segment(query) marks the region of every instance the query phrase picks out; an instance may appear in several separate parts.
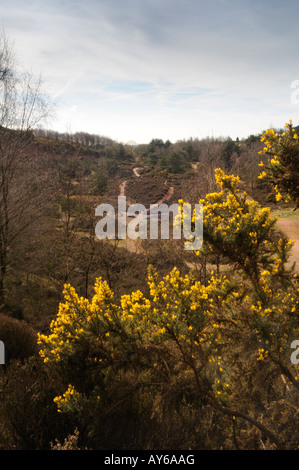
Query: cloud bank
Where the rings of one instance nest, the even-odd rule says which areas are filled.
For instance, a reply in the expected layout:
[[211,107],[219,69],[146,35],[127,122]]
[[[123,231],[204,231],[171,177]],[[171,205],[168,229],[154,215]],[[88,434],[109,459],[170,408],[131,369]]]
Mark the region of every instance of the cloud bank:
[[25,4],[19,0],[1,0],[2,27],[13,41],[18,58],[25,66],[43,74],[49,91],[58,103],[57,121],[51,127],[61,130],[96,132],[123,141],[147,142],[157,137],[174,141],[190,137],[221,136],[244,137],[270,126],[280,126],[291,118],[296,122],[299,116],[297,107],[291,103],[291,82],[299,78],[298,62],[295,57],[299,34],[296,22],[299,6],[296,1],[216,0],[209,2],[198,0],[129,0],[43,1],[31,0]]

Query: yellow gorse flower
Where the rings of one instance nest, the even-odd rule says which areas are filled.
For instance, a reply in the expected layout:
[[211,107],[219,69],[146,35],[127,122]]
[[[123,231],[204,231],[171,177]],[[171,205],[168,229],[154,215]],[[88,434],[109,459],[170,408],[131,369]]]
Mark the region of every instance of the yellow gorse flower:
[[[165,276],[161,278],[153,267],[148,268],[148,295],[139,290],[117,297],[101,277],[96,280],[94,294],[91,300],[80,297],[69,284],[64,287],[64,301],[60,304],[56,318],[51,322],[49,334],[38,334],[41,356],[45,362],[60,363],[66,365],[74,363],[73,359],[84,357],[84,367],[90,367],[93,376],[108,377],[115,372],[114,380],[127,381],[126,374],[137,377],[140,384],[155,381],[159,384],[163,376],[169,385],[177,372],[182,377],[203,373],[217,400],[225,400],[229,395],[235,381],[229,363],[230,354],[225,353],[226,344],[231,344],[231,337],[243,338],[251,328],[259,342],[260,349],[252,354],[255,367],[257,361],[271,360],[272,353],[283,356],[299,306],[299,295],[298,282],[295,277],[288,288],[279,288],[279,278],[284,268],[283,259],[291,244],[282,238],[273,237],[275,221],[269,208],[261,208],[257,202],[249,199],[246,193],[238,188],[239,178],[225,173],[218,168],[215,175],[221,190],[206,195],[200,202],[203,206],[203,222],[207,240],[201,251],[205,255],[225,254],[229,276],[207,269],[205,281],[201,282],[193,271],[183,274],[176,266]],[[97,405],[101,392],[85,397],[71,383],[65,393],[54,400],[60,412],[74,408],[84,410],[85,402],[92,399]],[[125,371],[120,367],[125,364]],[[268,138],[274,135],[270,132]]]

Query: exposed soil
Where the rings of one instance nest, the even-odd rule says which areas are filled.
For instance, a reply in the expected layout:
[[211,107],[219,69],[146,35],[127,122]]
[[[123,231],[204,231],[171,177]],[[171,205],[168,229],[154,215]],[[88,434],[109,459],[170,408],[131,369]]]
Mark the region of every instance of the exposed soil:
[[291,251],[292,255],[290,258],[290,264],[291,264],[296,261],[296,265],[295,268],[297,272],[299,269],[299,220],[295,220],[284,218],[286,219],[282,218],[277,221],[277,224],[280,230],[289,238],[295,241]]
[[125,189],[127,182],[128,181],[124,181],[124,182],[120,184],[119,189],[120,187],[120,196],[125,196]]

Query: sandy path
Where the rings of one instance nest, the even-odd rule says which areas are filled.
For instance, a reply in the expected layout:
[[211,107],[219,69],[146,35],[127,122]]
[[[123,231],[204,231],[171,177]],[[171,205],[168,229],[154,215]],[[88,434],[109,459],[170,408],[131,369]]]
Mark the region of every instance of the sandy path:
[[[155,204],[151,204],[151,207],[157,207],[164,203],[166,201],[170,199],[173,194],[174,190],[174,188],[173,187],[169,187],[168,192],[156,203]],[[148,208],[147,211],[148,213],[150,210],[150,208]]]
[[141,170],[144,168],[140,167],[136,167],[132,169],[134,170],[133,171],[136,177],[140,177],[141,176],[139,172],[139,170]]
[[[170,199],[173,194],[174,190],[174,188],[173,187],[169,187],[168,191],[157,203],[153,204],[153,208],[154,207],[161,205],[164,202]],[[124,196],[125,194],[125,189],[127,182],[127,181],[122,182],[119,187],[120,189],[120,196]],[[143,167],[135,167],[134,169],[133,167],[133,172],[136,177],[140,177],[139,170],[143,169],[141,168]],[[166,187],[167,185],[167,181],[165,181],[164,183]],[[149,209],[146,210],[149,211]]]
[[125,189],[127,182],[128,181],[125,181],[119,185],[120,193],[119,195],[122,196],[126,195],[125,194]]
[[299,220],[286,219],[282,218],[277,221],[277,225],[284,234],[289,238],[295,241],[291,251],[292,255],[288,264],[293,264],[291,263],[296,262],[295,268],[297,272],[299,269]]
[[[144,253],[144,249],[140,246],[140,241],[136,240],[124,239],[126,240],[121,240],[121,246],[125,248],[129,251],[136,253]],[[167,192],[157,203],[152,206],[156,207],[159,206],[164,202],[170,199],[173,194],[174,190],[174,188],[170,186]],[[127,181],[123,181],[119,186],[120,194],[118,195],[122,196],[125,196],[125,190],[127,183]],[[136,177],[140,177],[139,170],[143,169],[141,168],[135,167],[137,168],[133,168],[133,172]],[[167,186],[167,180],[163,183]],[[150,208],[145,211],[149,212]]]

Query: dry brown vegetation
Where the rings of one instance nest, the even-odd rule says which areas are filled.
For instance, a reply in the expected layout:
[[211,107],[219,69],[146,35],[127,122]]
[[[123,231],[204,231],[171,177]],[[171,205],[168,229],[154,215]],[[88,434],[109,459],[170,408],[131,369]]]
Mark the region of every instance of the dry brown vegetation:
[[[7,353],[6,369],[2,369],[0,386],[3,399],[2,404],[0,438],[2,448],[47,448],[57,439],[63,441],[68,434],[72,434],[74,427],[72,420],[56,415],[52,400],[51,386],[57,395],[60,382],[48,384],[36,350],[35,337],[38,331],[47,332],[51,321],[55,319],[64,283],[71,283],[81,296],[92,297],[94,280],[101,275],[108,282],[118,298],[138,289],[147,292],[146,268],[150,263],[164,276],[176,265],[184,274],[188,272],[191,266],[196,267],[198,277],[204,282],[208,279],[209,271],[215,267],[216,259],[197,259],[195,265],[192,254],[185,252],[181,242],[168,240],[130,240],[130,244],[120,240],[99,241],[94,234],[96,219],[94,212],[96,206],[102,202],[110,202],[116,206],[121,184],[127,181],[124,190],[129,202],[139,202],[147,206],[163,197],[170,186],[174,188],[174,193],[169,203],[176,202],[181,197],[193,203],[216,187],[212,172],[216,166],[226,167],[221,157],[221,142],[192,142],[194,154],[183,173],[177,174],[159,169],[159,163],[154,167],[147,167],[147,156],[139,153],[139,149],[126,148],[121,161],[117,153],[113,156],[118,170],[110,177],[104,194],[98,195],[91,191],[92,174],[98,166],[104,168],[108,152],[107,147],[97,150],[95,155],[78,146],[37,139],[32,135],[23,150],[26,159],[22,160],[21,175],[28,175],[36,185],[34,196],[30,196],[31,204],[27,206],[29,219],[40,208],[33,222],[21,233],[16,244],[11,244],[8,253],[9,269],[5,275],[4,286],[5,299],[2,303],[0,323],[1,339],[5,342]],[[242,183],[252,197],[276,207],[276,202],[266,201],[267,188],[252,177],[248,169],[248,152],[252,155],[259,150],[259,143],[249,144],[243,141],[240,156],[232,156],[232,166],[242,177]],[[180,446],[180,442],[189,442],[194,447],[188,426],[192,429],[191,420],[185,429],[183,439],[180,424],[164,418],[164,443],[159,442],[159,434],[155,424],[142,438],[153,446]],[[212,428],[203,430],[209,437],[203,438],[204,445],[221,448],[222,432],[226,424],[215,416],[209,415],[206,419],[214,421]],[[238,447],[251,447],[250,430],[245,427],[242,432],[247,436],[245,440],[238,438]],[[134,174],[135,160],[143,169],[138,177]],[[252,156],[252,174],[256,172],[255,165],[257,161]],[[176,149],[186,147],[186,142],[176,144]],[[114,426],[112,416],[109,415],[109,428]],[[138,423],[140,436],[145,431]],[[131,425],[136,427],[137,414]],[[21,407],[22,413],[14,413]],[[29,414],[32,426],[27,422]],[[227,447],[234,448],[232,441]],[[38,420],[41,412],[44,419]],[[126,420],[126,409],[122,419]]]

